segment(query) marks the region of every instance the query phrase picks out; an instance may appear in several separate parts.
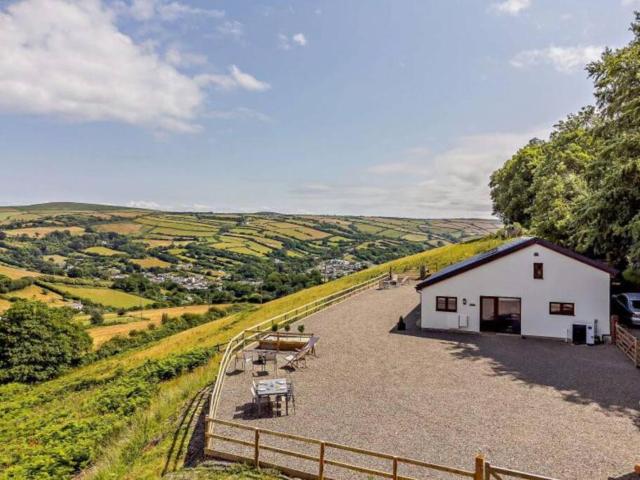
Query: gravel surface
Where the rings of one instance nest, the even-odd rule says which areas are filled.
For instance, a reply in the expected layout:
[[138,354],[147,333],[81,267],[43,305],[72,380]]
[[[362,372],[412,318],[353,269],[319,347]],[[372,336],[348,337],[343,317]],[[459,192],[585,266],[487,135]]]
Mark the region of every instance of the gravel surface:
[[[297,407],[294,415],[256,419],[249,407],[252,372],[228,374],[218,416],[250,425],[472,470],[474,456],[481,451],[492,464],[564,479],[633,479],[633,465],[640,460],[640,373],[614,346],[574,346],[550,340],[522,339],[516,336],[427,333],[416,328],[419,297],[411,285],[388,290],[371,290],[305,320],[306,331],[319,335],[318,357],[309,359],[307,368],[289,372],[280,368],[266,378],[287,377],[294,381]],[[390,463],[328,449],[327,458],[390,471]],[[317,455],[317,447],[263,435],[263,443]],[[309,462],[266,452],[261,458],[313,472],[318,467]],[[424,470],[403,466],[399,474],[431,478],[454,478],[441,474],[426,476]],[[218,442],[218,448],[253,457],[249,448]],[[408,316],[409,331],[398,333],[393,329],[400,314]],[[329,466],[325,474],[340,478],[351,476],[344,470]],[[220,426],[217,433],[231,433]],[[233,437],[243,436],[233,429]],[[243,437],[252,440],[251,431]]]

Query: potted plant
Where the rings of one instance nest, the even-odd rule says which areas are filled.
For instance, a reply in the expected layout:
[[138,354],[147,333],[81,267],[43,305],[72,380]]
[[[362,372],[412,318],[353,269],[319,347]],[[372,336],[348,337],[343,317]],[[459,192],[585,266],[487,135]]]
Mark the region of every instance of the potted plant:
[[273,332],[277,332],[278,328],[278,324],[275,322],[273,323],[272,323],[271,327],[271,331]]
[[303,334],[305,329],[305,328],[304,324],[299,324],[301,325],[298,325],[297,329],[300,334]]
[[289,332],[291,328],[290,324],[286,324],[284,327],[284,330],[287,332]]

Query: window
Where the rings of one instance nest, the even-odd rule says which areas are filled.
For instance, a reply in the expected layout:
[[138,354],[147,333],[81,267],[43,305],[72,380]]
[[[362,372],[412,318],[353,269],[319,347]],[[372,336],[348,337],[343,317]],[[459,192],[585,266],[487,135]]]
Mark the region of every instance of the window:
[[436,299],[436,311],[451,312],[457,312],[457,297],[437,296]]
[[573,316],[575,309],[574,303],[556,302],[550,302],[549,307],[549,313],[553,315],[564,315]]
[[536,279],[543,279],[543,271],[544,271],[543,267],[543,263],[534,263],[533,266],[533,278]]

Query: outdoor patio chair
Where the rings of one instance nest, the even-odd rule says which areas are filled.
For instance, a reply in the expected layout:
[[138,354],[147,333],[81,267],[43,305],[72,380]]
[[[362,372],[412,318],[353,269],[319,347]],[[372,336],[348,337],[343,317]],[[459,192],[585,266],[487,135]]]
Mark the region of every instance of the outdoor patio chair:
[[262,406],[269,408],[271,407],[271,401],[269,397],[265,396],[258,396],[255,383],[254,381],[251,388],[252,400],[252,404],[256,413],[256,416],[260,416]]
[[251,360],[250,356],[248,356],[248,353],[244,351],[238,351],[234,356],[234,368],[237,372],[238,368],[238,364],[240,363],[242,367],[241,369],[244,373],[246,370],[246,363]]
[[309,340],[306,346],[309,350],[309,353],[314,354],[312,355],[317,356],[316,351],[316,347],[315,347],[320,338],[319,336],[312,336]]
[[279,412],[281,411],[281,402],[283,401],[285,402],[286,414],[287,416],[289,413],[289,403],[291,403],[295,414],[295,399],[293,387],[293,382],[289,379],[287,387],[287,393],[283,395],[278,396],[276,400],[277,402],[276,406]]
[[286,362],[287,363],[283,366],[296,369],[300,367],[302,362],[306,368],[306,356],[309,352],[309,349],[306,345],[304,348],[297,350],[295,354],[289,355],[285,357]]
[[274,364],[274,372],[277,368],[277,352],[273,351],[274,352],[265,352],[263,356],[263,370],[269,362]]

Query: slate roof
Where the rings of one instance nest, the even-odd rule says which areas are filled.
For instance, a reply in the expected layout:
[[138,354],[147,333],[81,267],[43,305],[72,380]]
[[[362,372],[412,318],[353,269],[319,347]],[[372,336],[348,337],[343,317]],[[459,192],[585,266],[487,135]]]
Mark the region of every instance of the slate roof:
[[446,267],[440,270],[417,284],[416,288],[418,291],[424,288],[495,260],[509,254],[535,244],[543,246],[564,255],[615,276],[618,272],[604,263],[585,256],[537,237],[521,237],[512,241],[503,244],[495,248]]

